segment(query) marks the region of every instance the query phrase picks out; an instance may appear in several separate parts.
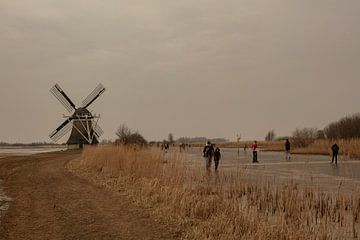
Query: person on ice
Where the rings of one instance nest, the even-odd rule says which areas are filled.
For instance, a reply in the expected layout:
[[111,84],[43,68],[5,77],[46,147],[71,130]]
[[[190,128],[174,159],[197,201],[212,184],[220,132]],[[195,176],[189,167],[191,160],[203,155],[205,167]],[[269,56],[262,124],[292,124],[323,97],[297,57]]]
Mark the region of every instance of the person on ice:
[[337,165],[337,161],[339,150],[340,149],[338,145],[335,143],[334,143],[331,148],[332,150],[332,162],[330,163],[334,163],[334,159],[335,161],[335,165]]
[[165,153],[167,153],[169,150],[169,144],[167,143],[165,143],[164,148]]
[[213,145],[209,142],[211,141],[208,141],[203,150],[203,156],[205,160],[206,165],[206,169],[209,170],[210,170],[211,166],[212,159],[214,154],[214,150]]
[[286,160],[290,160],[291,156],[290,155],[290,151],[291,147],[289,139],[286,139],[285,146],[285,154]]
[[253,163],[254,163],[258,162],[257,157],[257,149],[258,145],[257,147],[257,141],[254,141],[254,142],[251,147],[253,152]]
[[215,151],[214,152],[214,156],[215,170],[217,171],[219,164],[220,158],[221,160],[221,155],[219,147],[216,147]]

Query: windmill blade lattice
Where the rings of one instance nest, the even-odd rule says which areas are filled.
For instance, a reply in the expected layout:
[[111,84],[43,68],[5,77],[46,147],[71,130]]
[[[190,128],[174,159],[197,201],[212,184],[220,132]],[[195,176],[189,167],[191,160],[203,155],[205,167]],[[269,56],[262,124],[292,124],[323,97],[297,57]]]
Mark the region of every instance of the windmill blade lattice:
[[94,131],[96,135],[98,138],[103,135],[104,131],[103,130],[100,126],[93,122],[93,124],[96,124],[92,126],[94,126]]
[[50,132],[49,137],[55,142],[56,142],[61,138],[67,133],[71,130],[72,126],[71,121],[70,119],[67,119],[56,129],[51,133]]
[[86,108],[98,98],[105,90],[104,86],[101,84],[99,84],[87,97],[83,100],[82,105],[83,108]]
[[50,91],[59,101],[66,109],[68,112],[72,112],[75,108],[76,109],[75,105],[65,93],[60,87],[58,84],[55,84],[50,90]]

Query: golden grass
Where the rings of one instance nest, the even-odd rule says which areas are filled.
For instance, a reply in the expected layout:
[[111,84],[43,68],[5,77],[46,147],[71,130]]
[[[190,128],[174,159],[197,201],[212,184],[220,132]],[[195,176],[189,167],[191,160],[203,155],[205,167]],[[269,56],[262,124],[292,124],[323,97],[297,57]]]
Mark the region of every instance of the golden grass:
[[341,139],[339,140],[317,140],[312,144],[306,148],[302,148],[296,149],[292,152],[296,153],[307,154],[319,154],[330,155],[331,153],[331,147],[335,142],[339,145],[340,149],[340,150],[339,154],[351,158],[360,158],[360,139]]
[[153,208],[153,216],[174,222],[183,233],[183,239],[339,239],[359,237],[360,227],[360,195],[356,194],[352,196],[338,193],[323,193],[311,188],[301,188],[294,182],[283,185],[276,185],[263,181],[250,182],[240,173],[209,173],[184,164],[185,156],[174,153],[164,154],[151,149],[137,149],[113,146],[86,148],[80,158],[73,161],[69,164],[69,169],[77,174],[90,178],[97,184],[105,186],[113,190],[124,192],[140,205]]

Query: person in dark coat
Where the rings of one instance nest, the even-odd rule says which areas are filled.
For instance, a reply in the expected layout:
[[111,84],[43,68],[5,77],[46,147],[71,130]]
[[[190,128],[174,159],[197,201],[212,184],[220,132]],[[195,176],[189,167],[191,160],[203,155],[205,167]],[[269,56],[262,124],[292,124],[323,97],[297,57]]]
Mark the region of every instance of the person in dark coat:
[[164,148],[165,153],[167,153],[169,150],[169,144],[167,143],[165,143]]
[[212,159],[214,154],[214,148],[212,144],[208,141],[203,150],[203,156],[205,160],[206,165],[206,169],[209,170],[210,170],[211,166]]
[[220,150],[217,146],[214,152],[214,155],[215,169],[217,171],[219,164],[219,160],[220,162],[221,156]]
[[285,154],[286,160],[290,160],[291,156],[290,155],[290,151],[291,147],[289,139],[286,139],[285,146]]
[[335,161],[335,165],[337,165],[337,161],[339,150],[340,149],[338,145],[335,143],[334,143],[331,148],[332,150],[332,162],[330,163],[334,163],[334,159]]

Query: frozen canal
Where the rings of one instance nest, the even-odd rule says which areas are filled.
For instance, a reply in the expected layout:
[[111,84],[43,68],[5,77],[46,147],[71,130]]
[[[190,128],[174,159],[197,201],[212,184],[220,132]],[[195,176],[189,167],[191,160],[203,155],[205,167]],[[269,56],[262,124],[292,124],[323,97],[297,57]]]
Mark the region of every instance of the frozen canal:
[[57,151],[66,150],[66,145],[65,147],[59,146],[38,146],[34,147],[30,146],[19,147],[9,146],[0,146],[0,158],[12,156],[27,156],[40,153],[51,152]]
[[[348,158],[344,156],[339,157],[337,166],[331,164],[331,157],[319,155],[292,155],[290,161],[285,160],[285,156],[283,152],[274,152],[258,151],[258,157],[259,163],[252,163],[252,153],[250,149],[245,152],[242,148],[238,153],[238,149],[224,148],[221,149],[222,155],[219,168],[219,172],[229,172],[241,174],[245,177],[254,181],[263,180],[270,181],[276,183],[293,181],[299,184],[326,191],[340,191],[348,193],[356,192],[360,193],[360,161]],[[189,164],[205,169],[205,165],[203,160],[201,148],[192,148],[191,150],[187,150],[186,154],[188,158]]]

